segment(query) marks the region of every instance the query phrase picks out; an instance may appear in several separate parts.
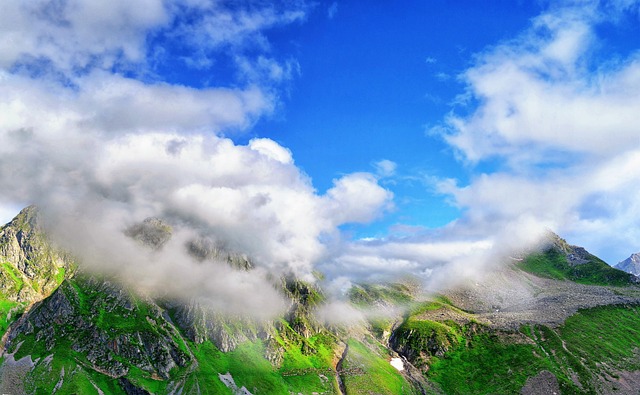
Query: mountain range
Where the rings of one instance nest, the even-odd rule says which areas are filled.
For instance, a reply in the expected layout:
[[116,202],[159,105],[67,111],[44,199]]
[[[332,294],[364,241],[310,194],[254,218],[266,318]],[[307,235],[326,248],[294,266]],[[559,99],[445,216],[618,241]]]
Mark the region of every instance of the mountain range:
[[[118,278],[90,272],[69,253],[55,246],[41,225],[37,207],[29,206],[0,229],[0,323],[2,355],[0,362],[0,393],[21,394],[379,394],[637,394],[640,387],[640,291],[638,276],[613,268],[581,247],[572,246],[552,233],[540,247],[510,259],[491,272],[437,294],[425,294],[413,279],[383,284],[355,284],[346,296],[353,310],[386,312],[347,324],[327,323],[316,313],[329,301],[319,284],[287,276],[272,279],[273,285],[288,303],[283,316],[267,320],[219,312],[196,300],[151,297],[138,288],[123,285]],[[255,270],[250,257],[204,241],[191,241],[184,247],[203,264],[226,265],[244,273]],[[159,249],[171,236],[171,226],[159,218],[150,218],[125,230],[128,236],[151,249]]]

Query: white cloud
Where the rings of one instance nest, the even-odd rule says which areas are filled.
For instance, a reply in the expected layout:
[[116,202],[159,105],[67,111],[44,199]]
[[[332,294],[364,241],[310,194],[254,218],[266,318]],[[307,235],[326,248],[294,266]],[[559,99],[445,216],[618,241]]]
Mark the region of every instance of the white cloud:
[[0,67],[7,69],[22,61],[49,61],[52,67],[68,72],[75,68],[98,67],[109,68],[122,58],[127,61],[139,62],[144,60],[145,52],[145,39],[148,31],[168,23],[170,18],[161,0],[147,0],[132,2],[124,0],[117,0],[108,2],[75,0],[66,2],[48,1],[32,1],[18,2],[5,0],[1,2],[0,25]]
[[387,210],[392,208],[392,202],[393,194],[389,191],[379,186],[376,179],[372,174],[366,173],[353,173],[345,176],[337,180],[334,180],[334,187],[328,190],[324,198],[330,217],[341,223],[351,222],[362,223],[367,223],[372,221],[382,214],[382,210]]
[[285,164],[289,164],[293,163],[292,152],[276,143],[272,140],[264,138],[253,138],[249,143],[249,147],[254,150],[272,159]]
[[[89,267],[115,274],[148,291],[197,298],[225,311],[248,312],[261,316],[275,314],[283,306],[267,277],[291,272],[311,280],[313,265],[327,253],[327,242],[339,238],[338,226],[347,222],[365,222],[377,218],[390,204],[392,194],[378,185],[375,177],[367,173],[349,174],[335,181],[335,187],[319,196],[306,175],[295,166],[291,152],[271,139],[255,138],[246,145],[238,145],[221,135],[250,127],[256,119],[271,112],[277,102],[272,82],[288,78],[289,71],[270,56],[264,29],[303,20],[305,6],[267,5],[229,9],[216,2],[123,2],[95,4],[89,1],[63,2],[4,2],[0,23],[0,141],[0,199],[4,202],[28,202],[40,205],[56,239],[74,253]],[[112,67],[134,67],[133,76],[152,72],[148,39],[154,34],[164,34],[166,39],[185,39],[189,45],[203,45],[205,58],[226,47],[234,58],[243,57],[244,65],[237,64],[245,85],[200,88],[137,79],[112,72]],[[209,237],[229,250],[247,253],[259,268],[248,273],[235,271],[220,263],[199,263],[186,253],[185,243],[193,237]],[[174,226],[174,238],[159,252],[150,252],[125,237],[124,228],[149,216],[164,217]],[[23,62],[35,62],[42,73],[24,72]],[[186,25],[185,14],[197,16],[193,25]],[[243,50],[250,47],[259,55],[245,56]]]
[[516,39],[497,46],[480,56],[477,64],[462,75],[469,92],[479,104],[468,117],[452,116],[447,120],[450,131],[445,137],[465,160],[482,168],[483,160],[497,160],[504,164],[498,171],[479,176],[465,187],[451,186],[444,188],[467,213],[468,223],[486,228],[496,224],[510,224],[526,217],[560,232],[570,240],[582,244],[607,258],[627,255],[640,247],[628,234],[637,235],[635,223],[640,219],[637,205],[630,196],[638,196],[640,176],[636,166],[640,148],[640,128],[635,120],[640,109],[640,58],[637,51],[624,58],[614,60],[598,53],[599,40],[596,27],[599,23],[610,23],[625,18],[638,18],[625,13],[629,6],[638,7],[638,2],[625,4],[585,2],[580,5],[557,7],[535,19],[532,28]]
[[[427,291],[437,291],[464,279],[481,277],[491,266],[503,264],[508,256],[538,242],[547,229],[555,230],[572,242],[583,246],[613,263],[640,249],[640,202],[640,128],[634,120],[640,111],[640,58],[637,51],[617,60],[598,55],[597,23],[611,23],[638,16],[625,14],[631,4],[583,2],[576,5],[557,5],[533,21],[531,28],[515,39],[490,48],[476,58],[478,62],[461,76],[467,87],[464,98],[470,112],[467,116],[451,115],[445,124],[431,127],[429,133],[443,135],[470,169],[477,173],[465,186],[449,178],[434,183],[438,192],[448,197],[462,212],[461,218],[440,229],[421,229],[403,237],[364,240],[348,245],[322,267],[330,278],[374,281],[393,278],[406,273],[421,276]],[[639,3],[634,1],[632,9],[637,11]],[[495,161],[485,167],[485,161]]]
[[[640,58],[636,55],[612,65],[608,59],[599,65],[590,56],[597,39],[593,30],[596,22],[590,7],[580,7],[542,15],[536,19],[533,28],[517,40],[499,46],[482,56],[478,65],[465,72],[463,77],[474,97],[480,101],[480,105],[470,118],[451,117],[449,121],[454,132],[446,138],[469,160],[478,161],[494,156],[501,156],[518,163],[520,156],[530,161],[544,161],[548,151],[560,151],[598,156],[610,156],[638,144],[639,126],[632,120],[640,105],[640,99],[636,93],[640,85]],[[519,155],[524,151],[533,151],[533,155]]]

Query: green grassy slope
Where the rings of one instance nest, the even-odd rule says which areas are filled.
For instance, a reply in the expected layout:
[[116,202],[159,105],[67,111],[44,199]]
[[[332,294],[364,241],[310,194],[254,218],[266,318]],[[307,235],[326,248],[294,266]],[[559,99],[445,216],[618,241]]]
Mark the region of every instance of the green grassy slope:
[[376,394],[385,395],[397,395],[418,394],[412,386],[390,363],[390,356],[387,349],[371,339],[366,344],[351,338],[348,342],[349,348],[340,373],[347,394],[360,395]]
[[640,306],[606,306],[581,311],[571,317],[561,326],[555,329],[539,325],[523,327],[519,333],[511,333],[482,330],[472,334],[466,331],[464,339],[451,348],[441,357],[431,356],[427,376],[439,385],[446,394],[517,394],[528,379],[543,370],[548,370],[556,376],[563,394],[599,394],[599,382],[605,373],[615,378],[615,370],[626,371],[640,370],[640,364],[635,353],[640,343]]
[[546,277],[561,280],[568,280],[584,284],[595,285],[627,286],[633,283],[633,276],[627,273],[612,267],[593,255],[588,256],[588,262],[574,265],[569,264],[566,255],[554,248],[549,248],[543,252],[531,254],[518,264],[519,268],[525,271],[542,277]]

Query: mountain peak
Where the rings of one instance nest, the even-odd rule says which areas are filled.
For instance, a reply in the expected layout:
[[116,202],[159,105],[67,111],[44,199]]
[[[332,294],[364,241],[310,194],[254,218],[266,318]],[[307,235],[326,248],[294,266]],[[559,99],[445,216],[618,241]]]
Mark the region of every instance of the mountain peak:
[[639,253],[635,253],[626,259],[620,262],[615,266],[616,268],[638,276],[640,276],[640,251]]
[[40,228],[40,212],[39,208],[35,205],[30,205],[21,210],[5,227],[13,227],[25,231],[35,230]]
[[43,298],[55,289],[62,281],[68,275],[74,270],[71,257],[65,252],[52,245],[41,225],[39,208],[32,205],[25,208],[8,223],[0,228],[0,255],[3,261],[0,270],[0,295],[10,300],[21,302],[32,302]]

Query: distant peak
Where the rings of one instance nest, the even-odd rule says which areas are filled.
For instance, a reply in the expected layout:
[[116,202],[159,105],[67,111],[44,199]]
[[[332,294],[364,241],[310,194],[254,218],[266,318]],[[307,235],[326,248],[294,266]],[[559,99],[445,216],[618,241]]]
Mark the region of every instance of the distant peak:
[[125,230],[124,234],[153,249],[159,249],[171,238],[173,230],[171,226],[162,219],[155,217],[150,217],[139,223],[137,223]]

